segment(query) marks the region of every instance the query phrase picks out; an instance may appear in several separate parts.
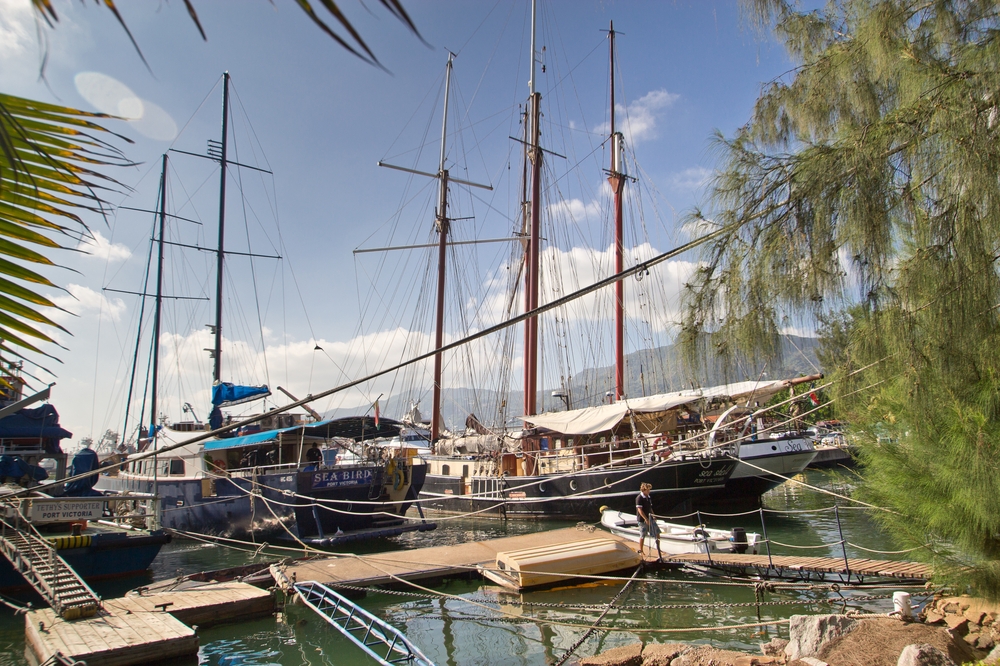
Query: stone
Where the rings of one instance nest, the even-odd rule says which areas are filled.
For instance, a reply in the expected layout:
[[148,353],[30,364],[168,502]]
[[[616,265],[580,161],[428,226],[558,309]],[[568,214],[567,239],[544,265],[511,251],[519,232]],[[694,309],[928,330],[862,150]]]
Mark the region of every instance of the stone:
[[642,666],[669,666],[672,660],[683,654],[686,650],[690,649],[690,645],[674,643],[649,643],[644,646],[642,653]]
[[961,615],[949,615],[945,617],[945,622],[950,632],[954,635],[960,637],[969,633],[969,623],[968,619]]
[[849,617],[841,615],[794,615],[790,618],[789,633],[789,642],[784,651],[788,661],[816,655],[827,643],[848,633],[854,628],[857,622]]
[[997,646],[989,653],[985,659],[983,659],[983,664],[987,665],[992,666],[1000,664],[1000,646]]
[[964,635],[964,640],[970,645],[975,646],[976,641],[981,637],[981,634],[977,632],[971,632],[965,636]]
[[937,624],[943,622],[945,618],[945,616],[934,611],[927,611],[924,620],[925,624]]
[[973,645],[978,649],[986,651],[992,650],[997,643],[991,634],[984,632],[978,638]]
[[643,643],[635,643],[618,647],[607,650],[597,655],[583,659],[579,662],[580,666],[642,666],[643,660],[642,656],[643,648]]
[[737,658],[733,663],[733,666],[762,666],[782,663],[776,657],[749,655]]
[[705,645],[699,645],[687,650],[671,662],[671,666],[706,666],[710,664],[714,666],[733,666],[736,660],[748,655],[744,653],[724,650]]
[[778,637],[774,637],[769,642],[760,644],[761,651],[763,655],[776,657],[784,655],[784,651],[789,642],[788,640]]
[[830,665],[826,662],[814,657],[804,657],[798,660],[801,664],[805,664],[809,666],[828,666]]
[[964,612],[964,616],[969,620],[971,624],[982,625],[984,620],[987,616],[987,614],[980,610],[973,609],[969,609]]
[[956,666],[954,661],[943,651],[929,644],[912,644],[904,647],[897,662],[897,666]]
[[958,602],[953,601],[945,602],[941,608],[945,613],[955,613],[959,612],[959,606]]
[[960,612],[964,612],[968,610],[971,606],[971,604],[969,603],[961,603],[959,606]]

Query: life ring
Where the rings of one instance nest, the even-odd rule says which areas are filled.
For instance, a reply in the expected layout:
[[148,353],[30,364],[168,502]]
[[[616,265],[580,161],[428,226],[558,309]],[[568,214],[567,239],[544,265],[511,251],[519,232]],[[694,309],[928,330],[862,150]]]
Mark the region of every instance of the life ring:
[[393,479],[393,486],[394,490],[399,491],[404,487],[405,483],[405,476],[403,470],[399,468],[395,469],[392,477]]
[[671,437],[668,435],[665,435],[658,437],[654,440],[653,445],[653,450],[660,448],[661,446],[670,447],[673,443]]
[[214,467],[216,472],[222,474],[226,473],[227,468],[225,460],[220,458],[215,458],[211,463]]

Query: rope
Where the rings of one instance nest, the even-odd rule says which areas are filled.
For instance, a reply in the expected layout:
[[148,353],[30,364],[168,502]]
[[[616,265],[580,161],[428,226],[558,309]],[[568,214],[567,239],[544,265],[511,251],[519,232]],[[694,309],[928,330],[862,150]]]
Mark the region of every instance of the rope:
[[859,550],[872,553],[889,555],[896,554],[904,554],[923,549],[929,548],[931,544],[927,544],[903,550],[887,551],[866,548],[850,542],[845,542],[850,546]]
[[761,540],[762,544],[768,542],[779,546],[796,549],[811,549],[830,548],[830,547],[842,545],[844,541],[833,542],[828,544],[810,545],[800,546],[782,543],[772,539],[770,540]]
[[615,602],[626,593],[642,569],[643,565],[640,565],[621,589],[609,602],[593,624],[563,655],[560,660],[556,662],[555,666],[562,666],[569,658],[598,628],[605,617],[615,606]]

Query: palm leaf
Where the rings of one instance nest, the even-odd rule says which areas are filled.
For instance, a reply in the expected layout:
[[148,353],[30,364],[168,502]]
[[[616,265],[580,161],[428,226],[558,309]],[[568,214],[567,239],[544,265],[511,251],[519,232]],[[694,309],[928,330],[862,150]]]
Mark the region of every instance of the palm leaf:
[[[23,359],[25,354],[54,358],[32,340],[60,346],[44,329],[67,330],[44,314],[45,309],[57,307],[51,300],[20,284],[24,282],[57,288],[49,279],[29,266],[58,266],[51,252],[62,249],[75,250],[77,236],[88,231],[82,215],[86,210],[102,215],[107,208],[100,192],[121,189],[120,183],[98,171],[101,167],[129,165],[124,156],[113,144],[101,138],[101,134],[128,140],[105,129],[96,121],[107,116],[0,94],[0,267],[0,298],[0,350]],[[36,5],[50,12],[44,15],[56,18],[48,2],[37,0]]]

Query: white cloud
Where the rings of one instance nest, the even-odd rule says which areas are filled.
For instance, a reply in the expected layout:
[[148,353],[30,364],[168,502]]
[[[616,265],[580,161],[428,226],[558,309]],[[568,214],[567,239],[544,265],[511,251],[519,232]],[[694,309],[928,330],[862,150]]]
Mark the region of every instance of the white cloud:
[[100,233],[100,231],[94,230],[92,238],[83,238],[77,248],[89,256],[101,259],[107,262],[123,261],[127,259],[131,256],[131,252],[129,248],[124,245],[111,242]]
[[595,200],[585,202],[580,199],[571,199],[567,200],[561,200],[548,206],[550,214],[557,216],[567,215],[571,221],[578,223],[589,219],[598,218],[601,212],[601,207],[599,202]]
[[[616,104],[616,113],[623,119],[619,130],[624,133],[628,142],[633,145],[646,140],[658,138],[657,121],[662,115],[664,110],[671,106],[681,96],[669,92],[664,89],[658,89],[650,92],[626,106]],[[611,130],[608,122],[595,129],[597,133],[606,134]]]
[[[87,318],[97,315],[106,320],[119,321],[122,313],[127,309],[123,300],[119,298],[108,298],[103,294],[85,286],[70,283],[67,287],[68,294],[64,294],[50,298],[52,302],[65,310],[82,318]],[[55,321],[63,323],[72,318],[68,313],[55,311],[47,314]]]
[[8,63],[13,59],[25,56],[35,44],[35,17],[30,0],[0,0],[0,59]]
[[138,97],[126,84],[101,72],[79,72],[73,79],[79,94],[100,112],[125,118],[136,131],[149,138],[161,141],[171,141],[177,136],[177,124],[165,110],[153,103]]
[[714,171],[701,167],[691,167],[675,173],[671,175],[670,182],[672,186],[679,189],[692,190],[697,190],[702,188],[710,181],[714,174]]

